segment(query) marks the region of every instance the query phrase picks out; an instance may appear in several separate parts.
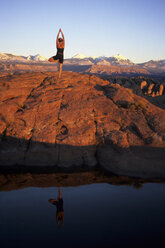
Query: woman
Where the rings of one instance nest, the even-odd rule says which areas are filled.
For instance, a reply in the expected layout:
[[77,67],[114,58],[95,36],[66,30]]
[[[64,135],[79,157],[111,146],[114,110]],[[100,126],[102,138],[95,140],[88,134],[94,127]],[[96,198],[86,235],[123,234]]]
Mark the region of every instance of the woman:
[[[52,62],[57,62],[58,60],[59,66],[59,78],[60,78],[62,70],[63,58],[63,54],[65,46],[65,40],[62,30],[60,29],[58,33],[56,41],[57,53],[56,55],[48,59],[50,60],[47,61]],[[62,38],[59,38],[60,32],[62,36]]]
[[59,228],[61,228],[64,223],[64,213],[63,204],[63,200],[61,190],[61,188],[59,188],[59,195],[57,199],[49,199],[49,202],[54,205],[55,205],[57,210],[56,213],[56,221]]

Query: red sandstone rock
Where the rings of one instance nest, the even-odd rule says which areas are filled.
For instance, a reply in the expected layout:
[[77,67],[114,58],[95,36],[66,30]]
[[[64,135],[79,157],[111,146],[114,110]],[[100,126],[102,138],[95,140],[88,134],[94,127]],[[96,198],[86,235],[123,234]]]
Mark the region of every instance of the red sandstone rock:
[[61,80],[58,79],[58,72],[52,73],[34,73],[24,74],[0,78],[0,85],[1,89],[0,96],[0,126],[1,140],[0,165],[10,165],[55,166],[63,167],[80,166],[94,166],[98,164],[110,171],[118,174],[148,177],[165,177],[165,111],[150,103],[142,97],[133,94],[131,90],[123,87],[117,84],[112,84],[95,76],[90,76],[86,74],[81,74],[69,72],[63,72]]

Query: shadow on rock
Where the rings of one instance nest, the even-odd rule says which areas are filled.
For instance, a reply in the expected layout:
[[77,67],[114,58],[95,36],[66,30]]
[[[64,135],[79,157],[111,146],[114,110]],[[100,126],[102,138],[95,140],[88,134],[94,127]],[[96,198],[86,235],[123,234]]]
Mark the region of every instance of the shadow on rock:
[[120,175],[143,178],[165,178],[165,169],[164,160],[165,148],[140,146],[125,148],[120,148],[111,142],[107,142],[103,144],[87,146],[74,146],[62,144],[54,144],[39,142],[30,142],[26,140],[17,138],[0,136],[0,165],[1,169],[7,172],[17,169],[17,172],[29,171],[48,172],[69,172],[67,173],[76,172],[91,171],[100,168],[110,173]]

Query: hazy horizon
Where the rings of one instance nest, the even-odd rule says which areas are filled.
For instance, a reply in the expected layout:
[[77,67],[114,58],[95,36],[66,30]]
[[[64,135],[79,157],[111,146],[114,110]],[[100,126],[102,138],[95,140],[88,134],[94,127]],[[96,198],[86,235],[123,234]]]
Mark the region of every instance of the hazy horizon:
[[[106,58],[111,57],[115,57],[116,55],[119,56],[117,55],[121,56],[120,55],[122,56],[122,54],[115,54],[108,56],[104,55],[98,56],[85,55],[85,54],[78,53],[78,54],[74,54],[72,57],[65,57],[65,59],[71,59],[77,55],[79,55],[79,54],[85,56],[84,57],[84,59],[87,58],[95,58],[93,59],[100,57],[106,57],[104,58],[108,57]],[[6,52],[2,53],[0,50],[0,55],[1,53],[4,54],[10,54],[16,56],[20,56],[21,58],[21,56],[26,58],[30,56],[34,57],[38,55],[45,57],[47,59],[49,58],[47,57],[42,54],[36,53],[38,54],[30,54],[26,55],[22,54],[17,54]],[[134,61],[129,59],[130,58],[125,57],[130,60],[132,62],[136,64],[144,63],[152,60],[155,61],[165,60],[165,58],[161,58],[157,59],[152,58],[151,60],[145,61],[134,62]]]

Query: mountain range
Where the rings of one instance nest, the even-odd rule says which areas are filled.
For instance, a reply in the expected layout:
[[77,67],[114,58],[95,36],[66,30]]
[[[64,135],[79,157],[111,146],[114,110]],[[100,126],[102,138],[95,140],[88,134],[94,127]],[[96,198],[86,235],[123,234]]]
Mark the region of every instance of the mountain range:
[[[125,57],[120,54],[114,55],[109,57],[105,56],[94,57],[90,56],[86,56],[82,54],[76,54],[76,55],[70,58],[66,58],[64,61],[65,66],[66,65],[71,65],[83,66],[81,65],[90,66],[101,66],[99,67],[108,66],[130,67],[134,67],[142,69],[149,71],[149,73],[165,73],[165,60],[152,60],[142,63],[133,63],[132,61]],[[20,56],[6,53],[0,53],[0,62],[2,63],[6,62],[11,63],[19,62],[20,63],[36,63],[34,62],[41,63],[47,63],[49,59],[39,54],[35,55],[24,56]]]
[[90,65],[109,66],[134,66],[148,70],[151,72],[164,73],[165,71],[165,60],[152,60],[142,63],[134,63],[129,59],[125,57],[120,54],[115,55],[108,57],[104,56],[94,57],[90,57],[92,56],[87,57],[81,54],[78,54],[69,59],[65,59],[65,64],[69,64],[86,65]]
[[21,56],[5,53],[0,53],[0,61],[3,62],[5,61],[10,62],[18,61],[22,62],[37,61],[46,61],[49,60],[45,57],[39,54],[32,56],[34,55],[25,56],[19,55]]
[[91,65],[95,64],[100,65],[123,65],[125,66],[130,65],[134,65],[134,63],[125,57],[119,54],[111,56],[112,57],[103,56],[93,57],[91,56],[87,57],[81,54],[77,54],[71,58],[65,60],[65,63],[68,64],[74,64],[74,63],[82,65],[82,64],[87,65]]

